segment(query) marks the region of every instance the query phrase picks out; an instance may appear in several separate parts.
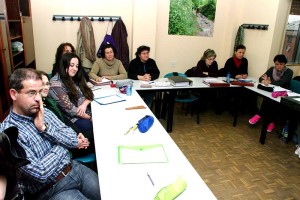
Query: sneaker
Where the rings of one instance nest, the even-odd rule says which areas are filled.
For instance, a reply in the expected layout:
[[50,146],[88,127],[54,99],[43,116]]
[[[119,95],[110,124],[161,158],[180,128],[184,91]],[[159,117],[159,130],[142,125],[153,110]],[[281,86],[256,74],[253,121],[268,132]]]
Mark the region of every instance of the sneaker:
[[267,128],[267,132],[270,132],[268,133],[272,132],[275,126],[274,123],[270,123]]
[[298,155],[299,155],[300,151],[300,146],[296,145],[297,149],[295,150],[295,154]]
[[261,117],[258,115],[256,115],[250,119],[249,122],[251,124],[255,124],[259,121]]

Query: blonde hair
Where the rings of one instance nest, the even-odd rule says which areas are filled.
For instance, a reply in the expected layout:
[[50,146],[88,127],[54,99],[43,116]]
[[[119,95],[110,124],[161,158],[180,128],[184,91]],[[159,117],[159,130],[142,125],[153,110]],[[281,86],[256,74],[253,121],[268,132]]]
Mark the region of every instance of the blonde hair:
[[208,50],[204,51],[203,55],[201,59],[201,60],[206,61],[204,60],[210,57],[214,57],[215,59],[217,55],[216,55],[215,51],[211,49],[206,49]]

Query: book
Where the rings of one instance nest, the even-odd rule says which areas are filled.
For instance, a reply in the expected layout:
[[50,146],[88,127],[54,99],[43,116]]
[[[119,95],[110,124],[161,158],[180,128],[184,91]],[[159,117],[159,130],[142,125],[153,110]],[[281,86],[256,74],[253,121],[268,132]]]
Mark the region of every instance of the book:
[[177,86],[175,87],[179,86],[180,87],[189,86],[193,84],[193,81],[189,79],[182,76],[170,76],[169,75],[168,80],[171,84],[173,86]]
[[105,78],[102,79],[102,81],[95,81],[95,80],[90,78],[89,81],[90,82],[94,85],[97,86],[109,85],[113,83],[113,81]]
[[255,84],[251,82],[247,82],[235,81],[231,81],[230,84],[235,85],[244,86],[248,86],[253,87],[254,85]]
[[127,146],[119,145],[118,148],[118,162],[121,164],[133,164],[154,163],[164,163],[168,162],[168,159],[163,146],[162,144],[155,144],[151,145],[147,145]]
[[95,101],[101,105],[106,105],[119,102],[126,101],[126,99],[122,97],[117,94],[113,94],[113,95],[104,96],[96,98],[94,98],[94,102]]
[[228,87],[231,85],[228,83],[223,81],[216,78],[206,78],[208,79],[204,79],[203,82],[205,84],[211,87]]

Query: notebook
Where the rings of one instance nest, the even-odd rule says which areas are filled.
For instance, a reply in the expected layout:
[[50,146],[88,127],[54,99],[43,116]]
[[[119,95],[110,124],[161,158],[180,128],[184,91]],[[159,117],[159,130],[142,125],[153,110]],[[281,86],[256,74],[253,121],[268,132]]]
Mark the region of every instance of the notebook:
[[99,81],[95,81],[95,80],[90,78],[89,82],[90,82],[94,85],[96,86],[109,85],[113,83],[113,81],[105,78],[103,78],[101,82]]
[[193,84],[193,81],[189,79],[182,76],[172,76],[168,77],[168,79],[172,86],[181,87],[189,86]]
[[114,103],[123,102],[121,101],[126,101],[126,99],[117,94],[113,94],[113,95],[104,96],[102,97],[94,98],[94,102],[95,101],[101,105],[106,105]]
[[221,80],[220,80],[216,78],[206,78],[208,79],[204,79],[203,82],[205,84],[211,87],[226,87],[230,86],[230,84]]

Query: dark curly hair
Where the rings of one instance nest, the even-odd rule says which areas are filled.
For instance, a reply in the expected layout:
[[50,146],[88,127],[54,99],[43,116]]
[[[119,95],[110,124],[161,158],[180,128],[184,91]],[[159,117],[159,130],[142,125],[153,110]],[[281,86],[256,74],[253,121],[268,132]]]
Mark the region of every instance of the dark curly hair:
[[53,77],[58,71],[59,62],[62,56],[64,50],[66,46],[67,46],[71,47],[72,51],[72,53],[75,53],[75,49],[73,45],[71,43],[65,42],[66,43],[61,43],[58,47],[56,51],[55,58],[55,64],[54,62],[51,76]]
[[114,46],[112,44],[108,43],[101,46],[101,57],[104,58],[105,58],[105,49],[109,48],[113,48],[112,49],[114,53],[115,54],[116,54],[116,50]]
[[[76,104],[77,105],[78,96],[78,92],[75,86],[75,85],[79,86],[79,87],[85,98],[92,101],[94,97],[92,90],[88,87],[84,78],[83,73],[81,69],[82,67],[80,58],[74,53],[67,53],[63,54],[61,59],[59,63],[58,73],[63,83],[68,90],[68,95],[72,103]],[[71,79],[68,73],[67,72],[70,66],[71,59],[72,59],[77,57],[78,61],[78,70],[75,76]]]
[[135,52],[136,58],[139,58],[139,56],[141,53],[141,52],[146,50],[146,51],[150,52],[150,47],[143,45],[139,47],[138,46],[136,53]]

